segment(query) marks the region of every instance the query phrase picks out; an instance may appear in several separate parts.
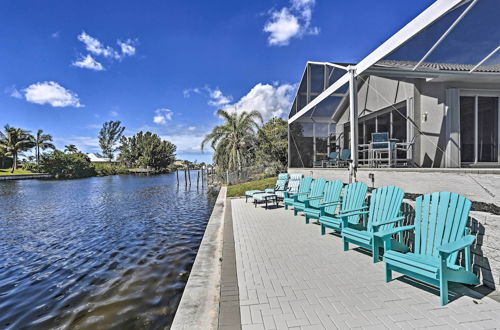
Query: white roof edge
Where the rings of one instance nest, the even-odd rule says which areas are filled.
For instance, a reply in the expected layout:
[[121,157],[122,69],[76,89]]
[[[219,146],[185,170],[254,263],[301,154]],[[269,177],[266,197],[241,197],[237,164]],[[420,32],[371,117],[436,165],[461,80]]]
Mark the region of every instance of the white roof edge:
[[310,102],[303,108],[288,120],[289,125],[290,124],[314,107],[333,93],[339,88],[349,81],[349,73],[346,73],[333,84],[324,91]]
[[[359,75],[400,46],[443,15],[461,3],[467,2],[470,0],[438,0],[430,6],[388,39],[368,55],[356,65],[356,74]],[[343,85],[350,80],[347,73],[324,91],[288,120],[289,125],[295,121],[295,120],[317,105]]]

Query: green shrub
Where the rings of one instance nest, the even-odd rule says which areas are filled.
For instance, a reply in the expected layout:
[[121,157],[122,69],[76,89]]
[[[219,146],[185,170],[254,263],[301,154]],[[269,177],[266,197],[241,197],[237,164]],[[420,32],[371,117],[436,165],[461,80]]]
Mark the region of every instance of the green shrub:
[[40,168],[45,172],[53,175],[57,178],[80,178],[94,176],[97,174],[95,168],[86,155],[80,152],[70,153],[64,153],[56,149],[54,152],[44,155],[40,164]]
[[42,173],[43,171],[42,166],[38,164],[33,162],[27,162],[29,163],[24,163],[22,167],[24,170],[29,171],[35,173]]
[[104,176],[120,174],[128,174],[129,170],[126,166],[122,165],[115,164],[99,163],[94,163],[91,165],[93,165],[98,176]]

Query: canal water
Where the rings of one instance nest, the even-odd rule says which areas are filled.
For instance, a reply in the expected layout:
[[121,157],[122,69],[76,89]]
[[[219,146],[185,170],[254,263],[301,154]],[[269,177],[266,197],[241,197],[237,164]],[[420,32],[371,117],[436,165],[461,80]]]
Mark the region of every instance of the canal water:
[[168,328],[171,324],[217,195],[204,188],[177,186],[174,174],[156,176],[112,176],[73,180],[36,180],[0,182],[0,329],[48,328],[79,329],[149,329]]

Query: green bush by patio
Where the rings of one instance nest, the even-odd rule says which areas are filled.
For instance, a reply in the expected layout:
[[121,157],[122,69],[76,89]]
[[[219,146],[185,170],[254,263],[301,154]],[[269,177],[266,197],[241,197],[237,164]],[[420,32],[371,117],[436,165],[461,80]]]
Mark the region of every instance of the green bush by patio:
[[277,178],[278,177],[272,177],[264,179],[261,180],[253,181],[235,185],[228,186],[227,197],[245,196],[245,191],[252,190],[263,190],[267,188],[274,188]]

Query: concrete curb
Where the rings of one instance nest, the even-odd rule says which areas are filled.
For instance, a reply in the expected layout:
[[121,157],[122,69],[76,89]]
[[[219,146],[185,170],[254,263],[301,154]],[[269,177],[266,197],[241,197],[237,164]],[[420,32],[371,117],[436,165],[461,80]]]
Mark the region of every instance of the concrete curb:
[[221,265],[220,258],[222,257],[223,241],[224,219],[227,187],[221,187],[217,200],[208,223],[191,272],[189,278],[173,321],[171,329],[175,330],[180,329],[217,329],[218,323],[220,296]]
[[0,181],[14,180],[18,180],[37,179],[49,179],[53,177],[51,174],[35,174],[33,175],[29,174],[23,175],[12,175],[0,176]]

